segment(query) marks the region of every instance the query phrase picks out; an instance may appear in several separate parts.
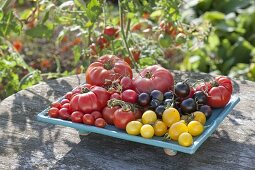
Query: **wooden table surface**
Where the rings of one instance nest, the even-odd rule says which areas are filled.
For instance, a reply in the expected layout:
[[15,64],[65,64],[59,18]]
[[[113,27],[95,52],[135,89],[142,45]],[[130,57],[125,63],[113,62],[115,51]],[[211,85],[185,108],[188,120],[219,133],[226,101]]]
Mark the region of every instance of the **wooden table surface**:
[[[38,122],[36,118],[37,114],[49,106],[50,102],[54,101],[79,84],[84,83],[84,74],[77,76],[72,76],[44,82],[22,91],[7,98],[0,103],[0,169],[105,169],[185,169],[255,169],[255,83],[248,81],[240,81],[234,80],[234,93],[240,97],[241,101],[225,119],[211,137],[208,138],[197,151],[194,155],[179,153],[174,157],[167,156],[161,148],[123,140],[97,134],[90,134],[87,136],[80,136],[75,129]],[[196,73],[187,73],[174,71],[176,80],[189,78],[191,80],[204,78],[208,79],[210,76],[206,74]]]

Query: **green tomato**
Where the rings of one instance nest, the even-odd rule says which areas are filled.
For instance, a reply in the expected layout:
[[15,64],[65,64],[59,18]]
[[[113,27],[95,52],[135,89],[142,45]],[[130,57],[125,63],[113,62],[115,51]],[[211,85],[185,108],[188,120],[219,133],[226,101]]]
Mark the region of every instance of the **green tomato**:
[[163,48],[168,48],[173,42],[173,38],[167,34],[162,33],[162,34],[159,35],[158,39],[159,45]]

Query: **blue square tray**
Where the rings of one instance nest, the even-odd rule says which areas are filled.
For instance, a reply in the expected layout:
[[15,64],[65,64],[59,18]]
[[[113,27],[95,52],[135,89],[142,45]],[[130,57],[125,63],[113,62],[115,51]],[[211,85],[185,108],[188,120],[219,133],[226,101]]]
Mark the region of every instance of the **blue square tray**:
[[83,133],[87,133],[91,132],[109,136],[126,140],[155,146],[164,148],[175,152],[178,151],[186,153],[191,154],[195,153],[196,151],[200,146],[216,129],[219,125],[224,119],[231,111],[240,100],[240,98],[236,96],[232,96],[231,99],[227,105],[223,108],[218,109],[214,109],[211,117],[206,121],[205,128],[204,132],[198,137],[193,138],[193,143],[190,147],[186,147],[180,146],[177,142],[173,141],[167,141],[163,140],[163,137],[154,137],[150,139],[146,139],[140,136],[133,136],[126,133],[125,131],[118,129],[111,125],[108,125],[104,128],[100,128],[79,123],[74,123],[70,121],[60,120],[62,119],[51,118],[48,116],[48,112],[49,108],[46,109],[37,115],[37,119],[40,121],[49,123],[57,125],[60,125],[77,129],[81,134]]

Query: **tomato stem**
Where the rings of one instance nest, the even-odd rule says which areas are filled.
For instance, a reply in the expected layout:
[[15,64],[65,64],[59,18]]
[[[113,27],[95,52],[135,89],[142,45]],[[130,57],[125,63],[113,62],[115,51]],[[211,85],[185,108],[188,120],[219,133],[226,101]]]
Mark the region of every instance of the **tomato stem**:
[[135,61],[133,54],[130,52],[127,41],[127,38],[124,31],[124,25],[123,14],[123,10],[121,6],[121,0],[118,0],[119,8],[119,14],[120,20],[121,32],[123,39],[124,44],[127,51],[129,55],[129,59],[130,58],[136,72],[139,74],[139,69],[138,65]]

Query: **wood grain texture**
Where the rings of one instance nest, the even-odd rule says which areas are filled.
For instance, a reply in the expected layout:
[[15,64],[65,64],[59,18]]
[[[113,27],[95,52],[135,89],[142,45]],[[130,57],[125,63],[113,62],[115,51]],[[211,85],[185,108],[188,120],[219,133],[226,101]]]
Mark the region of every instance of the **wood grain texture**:
[[[191,155],[180,153],[173,157],[166,156],[163,149],[147,145],[127,141],[97,134],[90,134],[87,136],[79,136],[77,131],[71,128],[62,127],[36,121],[36,115],[47,107],[50,103],[63,95],[68,91],[79,84],[84,83],[84,75],[80,75],[57,79],[41,83],[26,90],[23,90],[7,98],[0,103],[0,169],[105,169],[208,169],[255,169],[255,83],[248,81],[234,81],[234,93],[240,97],[241,101],[225,119],[216,131],[198,150],[195,154]],[[208,74],[194,73],[187,73],[174,71],[176,80],[183,80],[187,78],[194,82],[193,79],[210,78]]]

